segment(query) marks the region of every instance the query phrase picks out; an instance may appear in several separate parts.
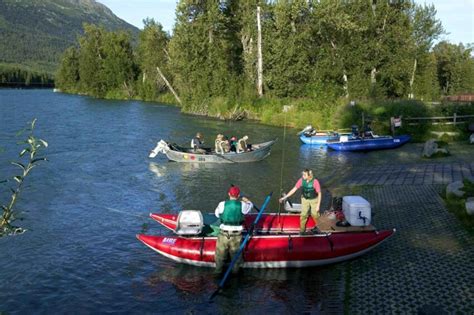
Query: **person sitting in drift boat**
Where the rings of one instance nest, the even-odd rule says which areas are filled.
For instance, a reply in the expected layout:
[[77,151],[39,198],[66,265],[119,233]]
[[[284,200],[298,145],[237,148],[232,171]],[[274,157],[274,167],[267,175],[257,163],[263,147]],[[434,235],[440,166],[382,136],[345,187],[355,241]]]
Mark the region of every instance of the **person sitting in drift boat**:
[[218,154],[222,154],[224,153],[223,142],[224,135],[220,134],[218,134],[215,141],[215,152]]
[[[242,224],[244,221],[244,215],[250,212],[253,207],[252,201],[243,196],[241,201],[238,200],[240,193],[240,189],[234,185],[228,191],[229,200],[220,202],[215,211],[215,215],[221,220],[220,231],[217,240],[215,253],[216,273],[221,273],[227,256],[230,255],[230,259],[238,252],[242,238]],[[240,257],[233,268],[233,272],[236,273],[240,266],[242,258]]]
[[206,152],[206,151],[203,147],[203,136],[199,131],[191,141],[191,147],[194,151],[196,153],[205,154]]
[[310,215],[313,219],[315,223],[315,227],[312,232],[317,232],[316,224],[317,226],[317,220],[320,215],[319,212],[321,200],[321,193],[320,184],[318,180],[314,178],[311,170],[305,169],[302,173],[302,178],[299,179],[294,187],[289,191],[287,195],[279,199],[279,202],[282,203],[290,197],[300,188],[302,188],[302,193],[301,202],[302,208],[300,218],[300,233],[301,235],[305,234],[307,221]]
[[229,141],[230,148],[230,152],[237,152],[237,138],[234,136],[232,136]]
[[245,136],[238,140],[237,143],[237,153],[240,153],[249,151],[249,149],[247,143],[248,137],[246,134]]
[[224,135],[223,140],[221,143],[224,153],[229,153],[230,151],[230,143],[229,139],[225,136]]

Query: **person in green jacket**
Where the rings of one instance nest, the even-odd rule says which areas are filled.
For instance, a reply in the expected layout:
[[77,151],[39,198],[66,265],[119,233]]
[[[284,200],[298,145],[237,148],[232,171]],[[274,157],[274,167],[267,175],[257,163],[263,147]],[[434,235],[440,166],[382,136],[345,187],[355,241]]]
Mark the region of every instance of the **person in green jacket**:
[[[244,215],[250,212],[253,207],[252,203],[247,197],[242,197],[240,202],[238,199],[240,195],[240,189],[236,186],[232,186],[228,192],[229,200],[220,202],[215,211],[215,215],[220,219],[221,223],[219,227],[220,231],[217,240],[215,253],[216,273],[221,273],[227,256],[230,255],[230,259],[238,252],[242,238],[242,232],[243,228],[242,224],[244,221]],[[232,269],[234,273],[238,272],[242,260],[241,256]]]
[[[314,177],[312,171],[306,168],[302,173],[302,178],[299,179],[293,189],[289,191],[287,195],[279,199],[280,203],[284,202],[287,199],[295,193],[298,189],[302,188],[302,193],[301,202],[302,208],[300,218],[300,234],[304,234],[306,230],[306,224],[310,214],[317,226],[317,220],[320,215],[319,213],[321,201],[321,193],[320,184],[318,180]],[[316,226],[313,230],[317,231]]]

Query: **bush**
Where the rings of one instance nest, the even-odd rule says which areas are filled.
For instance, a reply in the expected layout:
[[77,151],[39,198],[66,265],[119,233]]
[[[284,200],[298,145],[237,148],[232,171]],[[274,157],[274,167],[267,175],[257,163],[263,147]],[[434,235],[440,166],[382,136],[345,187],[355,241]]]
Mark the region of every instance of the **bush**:
[[444,197],[446,203],[447,209],[451,212],[456,215],[460,222],[466,229],[470,233],[468,234],[474,235],[474,216],[468,214],[465,207],[466,199],[470,197],[474,197],[474,182],[469,181],[466,178],[463,182],[464,186],[461,190],[465,192],[464,198],[459,198],[454,195],[450,194]]
[[32,169],[38,165],[38,162],[46,160],[46,158],[36,156],[42,149],[48,146],[47,142],[41,139],[34,137],[33,132],[35,126],[36,118],[30,123],[30,127],[23,130],[18,134],[21,134],[26,131],[29,132],[27,139],[21,143],[25,144],[25,146],[19,154],[19,157],[25,159],[27,163],[22,163],[22,161],[13,162],[11,163],[21,169],[21,173],[12,177],[16,184],[16,187],[10,187],[12,194],[10,198],[10,202],[1,206],[3,210],[2,217],[0,221],[0,237],[5,235],[18,234],[25,232],[25,230],[20,227],[13,226],[12,224],[17,218],[17,212],[14,207],[20,195],[25,179],[30,173]]

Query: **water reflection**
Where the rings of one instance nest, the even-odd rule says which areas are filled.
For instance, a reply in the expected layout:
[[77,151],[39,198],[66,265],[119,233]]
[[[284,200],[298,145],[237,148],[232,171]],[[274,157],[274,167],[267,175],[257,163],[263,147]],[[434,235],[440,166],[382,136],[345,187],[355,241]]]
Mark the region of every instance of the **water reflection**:
[[[222,313],[233,312],[237,309],[244,313],[249,309],[272,310],[285,310],[284,313],[302,313],[317,314],[323,312],[332,294],[331,288],[338,286],[341,275],[339,268],[331,268],[322,267],[306,269],[242,269],[238,275],[231,275],[223,289],[211,304]],[[198,310],[201,303],[205,303],[216,288],[223,275],[215,275],[212,269],[173,264],[160,267],[158,271],[152,273],[146,280],[146,284],[151,287],[156,294],[165,294],[172,290],[184,300],[191,300],[196,303]],[[294,303],[295,299],[299,302]]]
[[178,293],[181,292],[191,293],[196,295],[200,295],[207,292],[211,294],[213,289],[217,287],[215,284],[216,282],[214,278],[213,269],[207,268],[201,268],[188,266],[184,265],[174,264],[172,265],[162,266],[158,271],[151,274],[147,279],[146,283],[155,289],[158,288],[168,287],[168,285],[172,285]]

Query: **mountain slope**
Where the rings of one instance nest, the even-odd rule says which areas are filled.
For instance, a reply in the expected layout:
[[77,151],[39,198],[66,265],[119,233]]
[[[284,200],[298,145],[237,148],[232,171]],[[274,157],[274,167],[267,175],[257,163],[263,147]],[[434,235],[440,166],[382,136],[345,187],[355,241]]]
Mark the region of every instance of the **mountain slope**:
[[139,30],[114,15],[112,11],[105,6],[93,0],[0,0],[0,64],[19,67],[24,69],[51,73],[55,71],[62,53],[68,47],[76,43],[77,36],[82,33],[82,23],[88,23],[102,25],[109,30],[116,30],[121,29],[131,31],[134,36],[138,35]]

